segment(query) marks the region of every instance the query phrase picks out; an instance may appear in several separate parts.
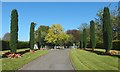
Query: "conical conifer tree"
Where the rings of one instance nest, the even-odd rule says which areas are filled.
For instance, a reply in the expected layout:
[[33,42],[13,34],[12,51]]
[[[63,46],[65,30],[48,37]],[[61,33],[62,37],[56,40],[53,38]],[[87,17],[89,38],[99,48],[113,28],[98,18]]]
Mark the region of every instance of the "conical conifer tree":
[[93,20],[91,21],[90,22],[90,43],[92,47],[93,51],[96,45],[95,39],[96,41],[95,36],[95,25]]
[[86,28],[84,28],[83,31],[83,48],[85,49],[87,45],[86,38]]
[[30,50],[34,50],[34,33],[35,23],[33,22],[31,22],[30,31]]
[[10,32],[10,48],[12,53],[16,53],[18,42],[18,13],[16,9],[13,9],[11,13],[11,19]]
[[106,53],[109,53],[110,49],[112,49],[112,25],[110,19],[110,15],[109,8],[108,7],[104,7],[103,18],[103,36],[104,48],[106,49]]

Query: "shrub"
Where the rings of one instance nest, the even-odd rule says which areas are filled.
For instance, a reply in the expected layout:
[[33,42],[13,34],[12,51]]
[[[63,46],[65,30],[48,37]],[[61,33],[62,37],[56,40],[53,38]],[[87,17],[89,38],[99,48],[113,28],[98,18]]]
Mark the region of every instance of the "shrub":
[[18,49],[27,48],[31,47],[29,46],[29,42],[21,41],[19,42],[18,43]]
[[112,49],[119,50],[120,50],[120,46],[119,43],[120,45],[120,40],[114,40],[112,41],[113,45]]
[[[120,45],[120,40],[113,40],[112,43],[112,50],[120,50],[120,46],[119,43]],[[105,49],[102,42],[100,42],[96,44],[96,48]],[[91,44],[88,44],[88,47],[91,47],[89,45]]]
[[[18,49],[29,48],[30,46],[29,47],[29,42],[21,41],[19,41],[18,44]],[[9,41],[2,41],[2,50],[10,50],[9,43]]]
[[1,41],[2,43],[2,50],[6,50],[10,49],[9,45],[9,41]]
[[96,44],[96,48],[99,48],[104,49],[103,43],[101,42],[100,42]]

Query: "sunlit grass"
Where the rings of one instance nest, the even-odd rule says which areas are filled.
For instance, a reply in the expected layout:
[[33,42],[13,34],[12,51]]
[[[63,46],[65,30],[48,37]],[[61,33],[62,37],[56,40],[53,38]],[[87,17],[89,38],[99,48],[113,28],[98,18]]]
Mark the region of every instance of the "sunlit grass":
[[[77,70],[118,70],[118,59],[119,58],[110,56],[104,55],[98,55],[98,54],[83,50],[77,49],[71,49],[70,51],[70,55],[71,61],[76,71]],[[102,49],[101,51],[103,51]]]
[[[2,58],[2,70],[16,70],[20,68],[27,63],[39,57],[40,56],[44,55],[44,54],[48,53],[48,50],[38,50],[34,53],[26,52],[27,53],[23,54],[21,58],[12,58],[14,59],[6,58]],[[18,52],[23,51],[26,49],[22,50],[24,49],[20,50],[18,50]]]

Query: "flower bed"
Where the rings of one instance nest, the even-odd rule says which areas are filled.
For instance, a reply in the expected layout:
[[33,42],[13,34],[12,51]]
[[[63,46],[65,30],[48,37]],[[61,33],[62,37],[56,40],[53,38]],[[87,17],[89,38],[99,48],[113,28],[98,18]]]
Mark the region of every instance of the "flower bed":
[[2,54],[2,58],[6,58],[4,57],[11,58],[21,58],[22,56],[23,55],[16,53],[6,52]]

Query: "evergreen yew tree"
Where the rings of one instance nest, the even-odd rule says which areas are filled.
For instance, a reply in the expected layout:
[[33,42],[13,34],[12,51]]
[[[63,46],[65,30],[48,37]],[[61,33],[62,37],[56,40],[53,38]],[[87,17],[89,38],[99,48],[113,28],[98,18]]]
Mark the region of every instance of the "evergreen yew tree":
[[87,45],[86,38],[86,28],[84,28],[83,31],[83,48],[85,49]]
[[30,50],[34,50],[34,33],[35,23],[33,22],[31,22],[30,31]]
[[96,41],[95,36],[95,25],[93,20],[91,21],[90,22],[90,43],[92,47],[93,51],[96,45],[95,39]]
[[103,38],[104,48],[106,49],[106,53],[110,53],[109,52],[112,47],[112,27],[111,23],[110,18],[109,8],[108,7],[104,7],[103,18]]
[[119,24],[117,29],[118,33],[118,40],[120,40],[120,15],[118,18],[118,24]]
[[41,31],[38,31],[38,42],[39,48],[40,48],[42,44],[42,40],[40,39],[42,38],[41,35]]
[[10,32],[10,48],[12,53],[16,53],[18,42],[18,13],[16,9],[13,9],[11,13],[11,19]]
[[120,40],[120,2],[119,0],[118,7],[118,25],[117,29],[118,33],[118,40]]
[[80,48],[83,48],[83,36],[81,32],[80,37]]

